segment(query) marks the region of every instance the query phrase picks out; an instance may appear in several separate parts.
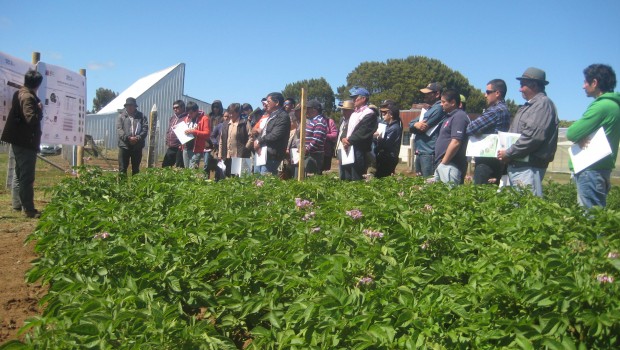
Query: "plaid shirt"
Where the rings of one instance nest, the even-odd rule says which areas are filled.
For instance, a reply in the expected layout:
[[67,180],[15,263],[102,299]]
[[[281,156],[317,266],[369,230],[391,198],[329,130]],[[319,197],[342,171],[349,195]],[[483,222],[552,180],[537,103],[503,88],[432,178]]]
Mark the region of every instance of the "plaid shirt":
[[510,126],[510,113],[504,101],[498,101],[495,105],[488,107],[482,115],[474,120],[467,126],[467,135],[492,134],[496,134],[500,131],[505,132],[509,130]]
[[324,152],[324,145],[326,137],[328,131],[327,122],[325,118],[321,115],[318,115],[313,118],[307,121],[305,133],[305,141],[306,151],[309,153],[313,153]]

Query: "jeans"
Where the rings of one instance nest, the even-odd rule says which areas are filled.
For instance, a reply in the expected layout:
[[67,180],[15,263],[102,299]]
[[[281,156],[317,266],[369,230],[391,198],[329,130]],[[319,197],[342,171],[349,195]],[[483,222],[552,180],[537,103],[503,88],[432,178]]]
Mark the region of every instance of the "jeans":
[[[473,179],[474,184],[493,184],[498,185],[502,175],[502,165],[498,158],[484,157],[475,157],[475,167]],[[489,182],[489,180],[493,180],[496,182]]]
[[12,186],[12,205],[14,209],[22,208],[25,212],[31,212],[35,211],[34,200],[34,189],[33,187],[35,179],[36,151],[28,148],[12,145],[11,147],[15,160],[15,169]]
[[203,157],[203,153],[199,152],[195,153],[190,149],[184,149],[183,152],[183,156],[184,166],[185,168],[196,169],[199,167],[201,158]]
[[131,162],[132,171],[132,175],[139,173],[139,169],[142,158],[142,154],[143,148],[139,147],[125,148],[119,146],[119,153],[118,157],[119,165],[119,173],[122,175],[126,175],[130,162]]
[[605,170],[584,170],[579,173],[574,175],[574,179],[577,190],[577,197],[579,205],[586,208],[590,208],[594,206],[606,207],[606,199],[611,187],[610,177],[611,173],[610,168]]
[[451,163],[447,165],[440,163],[435,170],[434,174],[434,178],[444,183],[448,183],[459,184],[461,183],[462,173],[456,166]]
[[275,176],[278,176],[278,168],[281,161],[277,160],[267,160],[265,165],[257,166],[255,166],[255,171],[253,172],[263,175],[269,174],[269,173]]
[[417,154],[415,158],[415,169],[416,173],[424,177],[428,177],[433,176],[434,172],[434,154]]
[[512,165],[508,165],[508,174],[510,182],[510,186],[514,186],[523,187],[529,186],[531,190],[534,195],[543,198],[542,181],[546,172],[546,168],[528,167],[517,167]]

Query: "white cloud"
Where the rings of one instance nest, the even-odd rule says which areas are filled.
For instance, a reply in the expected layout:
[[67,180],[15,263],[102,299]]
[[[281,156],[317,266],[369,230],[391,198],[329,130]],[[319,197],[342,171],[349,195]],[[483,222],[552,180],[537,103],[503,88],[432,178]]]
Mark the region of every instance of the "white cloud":
[[96,62],[92,62],[88,64],[88,69],[91,70],[102,70],[115,67],[115,63],[110,61],[111,62],[102,62],[104,63]]

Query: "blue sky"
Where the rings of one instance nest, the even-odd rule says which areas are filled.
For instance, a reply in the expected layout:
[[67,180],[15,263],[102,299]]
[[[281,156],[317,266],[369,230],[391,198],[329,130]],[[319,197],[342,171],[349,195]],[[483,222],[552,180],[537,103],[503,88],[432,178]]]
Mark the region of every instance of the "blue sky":
[[42,61],[74,70],[87,69],[89,110],[96,88],[102,87],[121,92],[139,78],[181,62],[186,64],[185,94],[209,102],[218,98],[226,105],[233,102],[250,102],[255,108],[267,93],[282,90],[286,84],[305,79],[324,77],[334,89],[345,84],[347,75],[363,61],[377,61],[419,55],[438,59],[467,78],[471,84],[482,90],[490,79],[499,78],[506,80],[509,91],[507,97],[523,103],[515,78],[531,65],[547,71],[547,94],[557,105],[561,120],[577,120],[591,101],[583,93],[583,68],[593,63],[610,64],[620,75],[620,27],[618,23],[620,1],[533,0],[511,1],[454,0],[314,1],[159,1],[82,1],[68,0],[28,2],[0,0],[0,51],[30,62],[32,51],[41,52]]

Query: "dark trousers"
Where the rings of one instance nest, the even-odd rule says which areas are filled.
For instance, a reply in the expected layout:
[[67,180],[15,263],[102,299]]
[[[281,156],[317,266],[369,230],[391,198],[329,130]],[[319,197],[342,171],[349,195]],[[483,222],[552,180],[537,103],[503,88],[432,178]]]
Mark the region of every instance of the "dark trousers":
[[31,212],[35,211],[34,200],[34,191],[33,187],[35,179],[36,151],[28,148],[12,145],[11,147],[15,160],[14,174],[12,186],[12,204],[14,209],[20,208],[27,212]]
[[502,176],[503,166],[500,161],[496,158],[488,157],[475,157],[475,165],[474,174],[473,178],[474,184],[489,184],[491,179],[495,179],[494,184],[498,185]]
[[119,147],[119,153],[118,157],[119,163],[119,173],[126,176],[129,165],[131,161],[132,175],[139,173],[139,169],[142,158],[142,148],[135,147],[129,148],[125,148]]
[[367,169],[366,164],[366,151],[361,151],[354,147],[354,163],[352,164],[343,165],[342,169],[344,176],[343,180],[350,180],[355,181],[362,180],[365,173]]
[[390,176],[395,172],[395,169],[399,161],[399,158],[388,154],[384,152],[382,152],[377,155],[376,160],[376,171],[375,176],[378,178]]
[[183,167],[183,155],[182,150],[178,147],[169,147],[167,149],[162,162],[162,167],[171,167],[169,166]]

